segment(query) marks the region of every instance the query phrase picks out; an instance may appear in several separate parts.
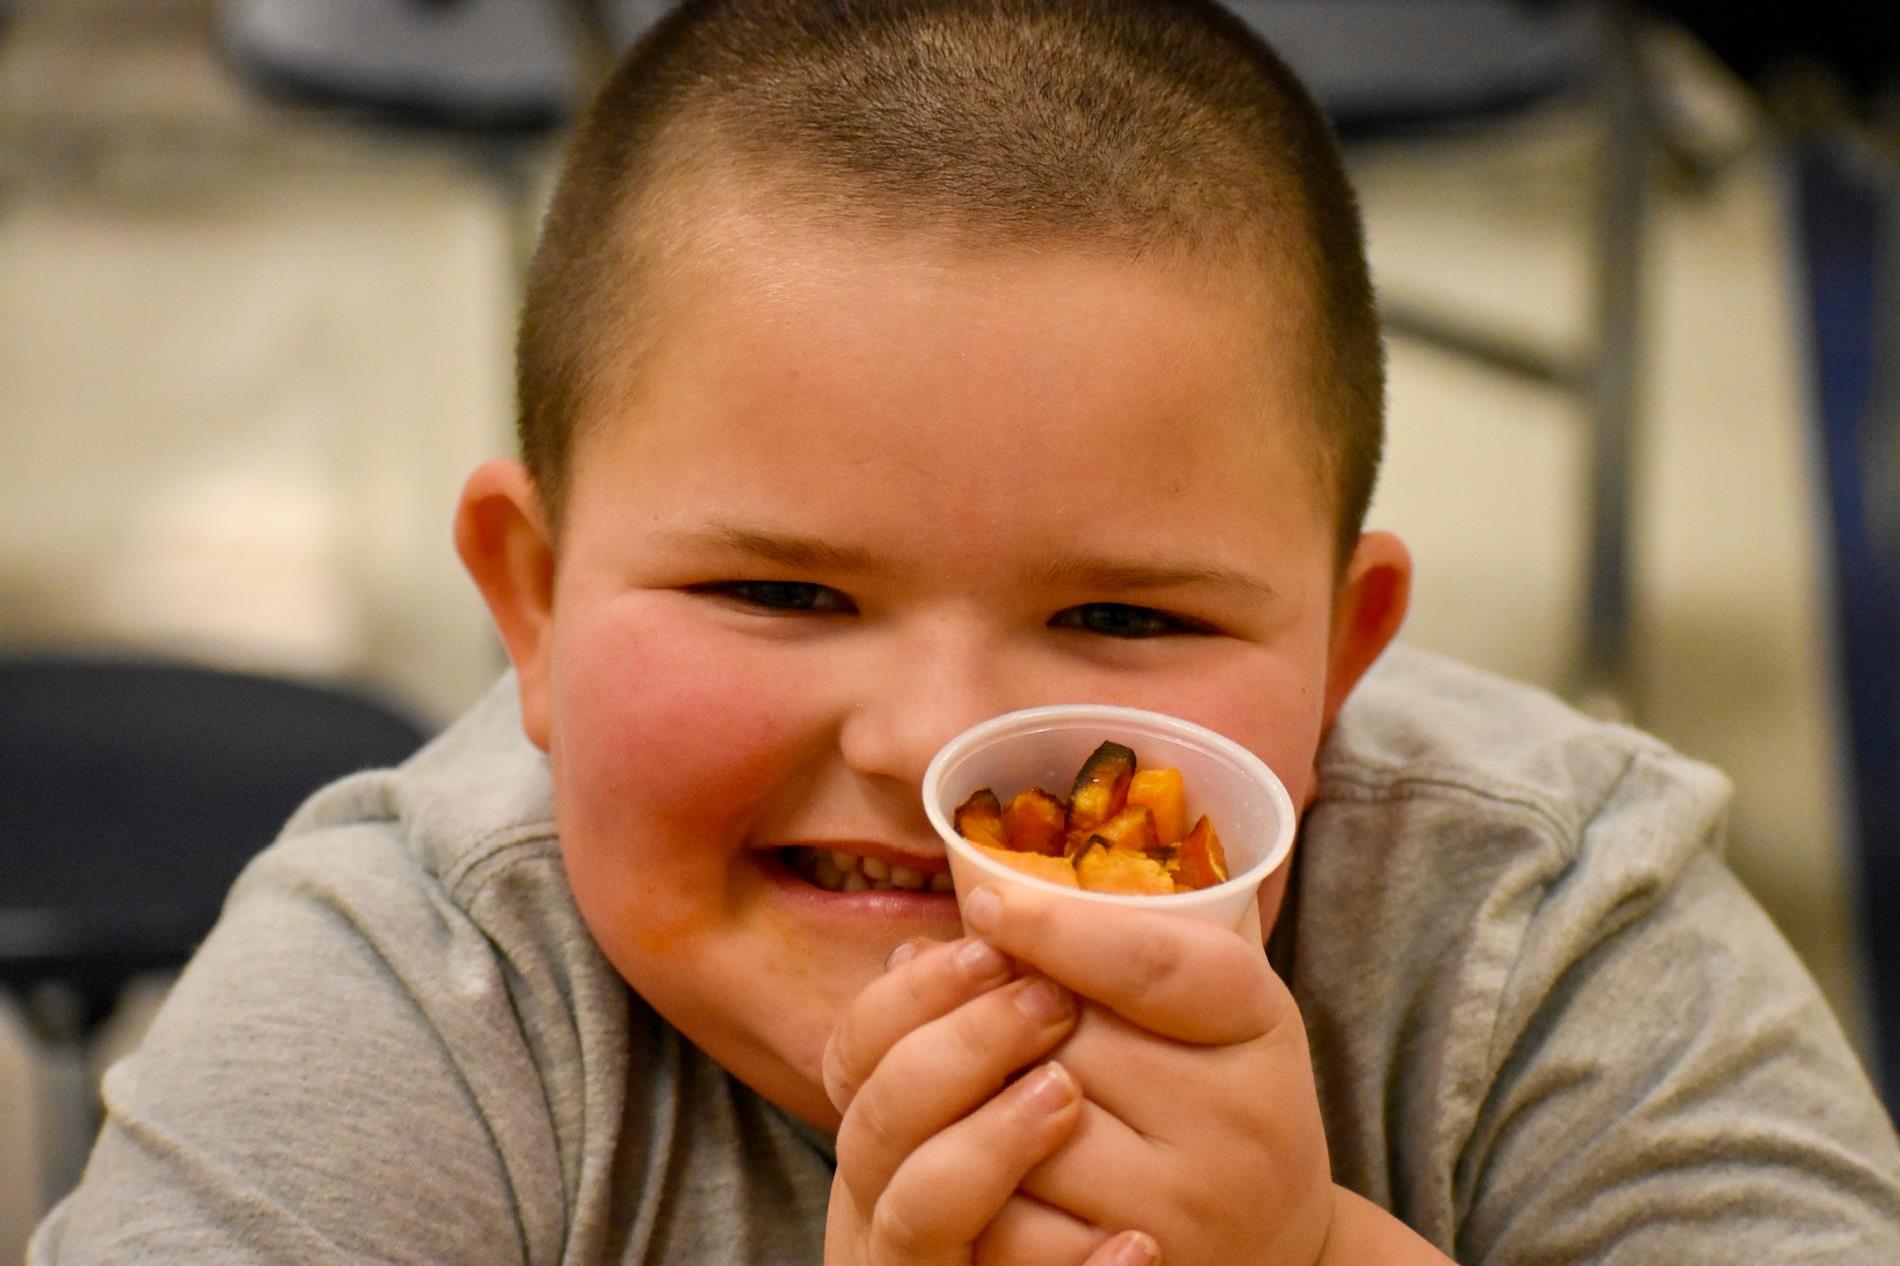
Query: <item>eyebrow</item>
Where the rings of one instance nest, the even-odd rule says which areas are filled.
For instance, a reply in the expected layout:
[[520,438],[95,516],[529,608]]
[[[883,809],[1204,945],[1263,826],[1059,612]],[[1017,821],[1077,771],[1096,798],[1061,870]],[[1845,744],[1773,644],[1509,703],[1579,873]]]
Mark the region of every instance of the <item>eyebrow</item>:
[[1178,588],[1188,586],[1212,586],[1242,590],[1264,597],[1273,597],[1276,591],[1264,580],[1240,570],[1216,564],[1202,563],[1142,563],[1123,560],[1076,555],[1057,557],[1038,569],[1034,579],[1049,586],[1070,586],[1116,591],[1134,591]]
[[877,562],[870,550],[837,544],[817,537],[755,530],[734,525],[715,524],[704,528],[665,533],[668,540],[686,547],[716,549],[791,568],[856,573],[872,570]]
[[[1211,563],[1148,563],[1079,554],[1057,556],[1035,569],[1031,580],[1047,587],[1066,587],[1128,592],[1170,589],[1200,585],[1236,589],[1271,599],[1277,592],[1265,580],[1238,569]],[[728,524],[714,524],[698,529],[667,532],[667,539],[685,547],[717,549],[790,568],[856,574],[875,570],[880,560],[872,551],[801,534],[770,532]]]

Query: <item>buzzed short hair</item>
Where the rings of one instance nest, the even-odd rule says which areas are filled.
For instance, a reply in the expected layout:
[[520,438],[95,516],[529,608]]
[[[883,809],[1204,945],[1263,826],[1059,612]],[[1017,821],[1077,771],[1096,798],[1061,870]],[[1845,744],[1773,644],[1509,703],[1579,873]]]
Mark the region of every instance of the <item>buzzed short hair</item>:
[[1312,301],[1304,320],[1321,476],[1333,491],[1341,566],[1358,537],[1377,474],[1383,440],[1384,356],[1357,203],[1324,115],[1282,61],[1230,12],[1205,0],[686,0],[626,54],[576,129],[531,268],[517,344],[518,433],[521,451],[557,533],[577,430],[624,376],[653,262],[693,207],[670,195],[712,170],[771,193],[774,214],[932,231],[995,245],[1060,245],[1143,255],[1182,250],[1292,274]]

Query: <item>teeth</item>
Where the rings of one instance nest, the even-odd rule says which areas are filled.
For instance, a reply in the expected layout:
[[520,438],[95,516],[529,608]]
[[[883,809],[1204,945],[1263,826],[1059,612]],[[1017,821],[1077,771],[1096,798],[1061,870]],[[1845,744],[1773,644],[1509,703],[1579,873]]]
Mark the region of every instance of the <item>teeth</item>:
[[928,872],[906,866],[894,865],[880,858],[863,856],[842,851],[794,848],[786,851],[786,861],[796,873],[828,891],[849,892],[900,890],[911,891],[949,892],[954,889],[948,872]]

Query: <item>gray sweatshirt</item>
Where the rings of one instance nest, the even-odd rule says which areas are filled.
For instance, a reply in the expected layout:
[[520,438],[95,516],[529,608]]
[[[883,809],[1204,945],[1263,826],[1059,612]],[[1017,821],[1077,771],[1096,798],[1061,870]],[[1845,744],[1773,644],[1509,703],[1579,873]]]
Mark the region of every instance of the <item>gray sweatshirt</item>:
[[[1290,899],[1268,950],[1306,1017],[1336,1179],[1379,1202],[1469,1266],[1735,1262],[1900,1263],[1900,1152],[1892,1126],[1806,972],[1717,856],[1727,789],[1720,776],[1634,731],[1588,721],[1543,695],[1416,652],[1392,652],[1359,689],[1321,753],[1321,793],[1303,824]],[[832,1141],[752,1094],[655,1016],[610,969],[576,913],[560,863],[545,759],[523,737],[507,681],[402,769],[357,775],[316,795],[245,874],[139,1050],[106,1075],[107,1120],[82,1183],[36,1233],[28,1262],[267,1261],[818,1263]]]

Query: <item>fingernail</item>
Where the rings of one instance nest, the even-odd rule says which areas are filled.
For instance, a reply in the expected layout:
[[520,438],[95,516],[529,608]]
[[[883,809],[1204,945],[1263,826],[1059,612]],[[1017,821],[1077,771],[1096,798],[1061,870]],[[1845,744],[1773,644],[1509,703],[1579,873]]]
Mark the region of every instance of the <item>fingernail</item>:
[[1039,1113],[1051,1113],[1065,1106],[1077,1096],[1077,1088],[1072,1077],[1060,1063],[1051,1061],[1029,1075],[1023,1094],[1026,1106]]
[[1046,978],[1038,978],[1026,985],[1018,994],[1016,1002],[1023,1015],[1040,1024],[1050,1024],[1067,1018],[1073,1008],[1069,992]]
[[992,887],[986,885],[977,888],[963,903],[963,913],[966,924],[975,932],[984,933],[992,931],[996,925],[1000,915],[1000,898]]
[[959,971],[971,980],[982,980],[1004,975],[1009,969],[1008,959],[998,949],[986,942],[973,939],[957,951],[954,961]]
[[1110,1258],[1111,1266],[1154,1266],[1160,1259],[1159,1247],[1155,1240],[1145,1232],[1132,1231],[1123,1233]]
[[884,970],[888,972],[915,957],[917,950],[917,946],[914,941],[907,940],[896,945],[890,952],[884,964]]

